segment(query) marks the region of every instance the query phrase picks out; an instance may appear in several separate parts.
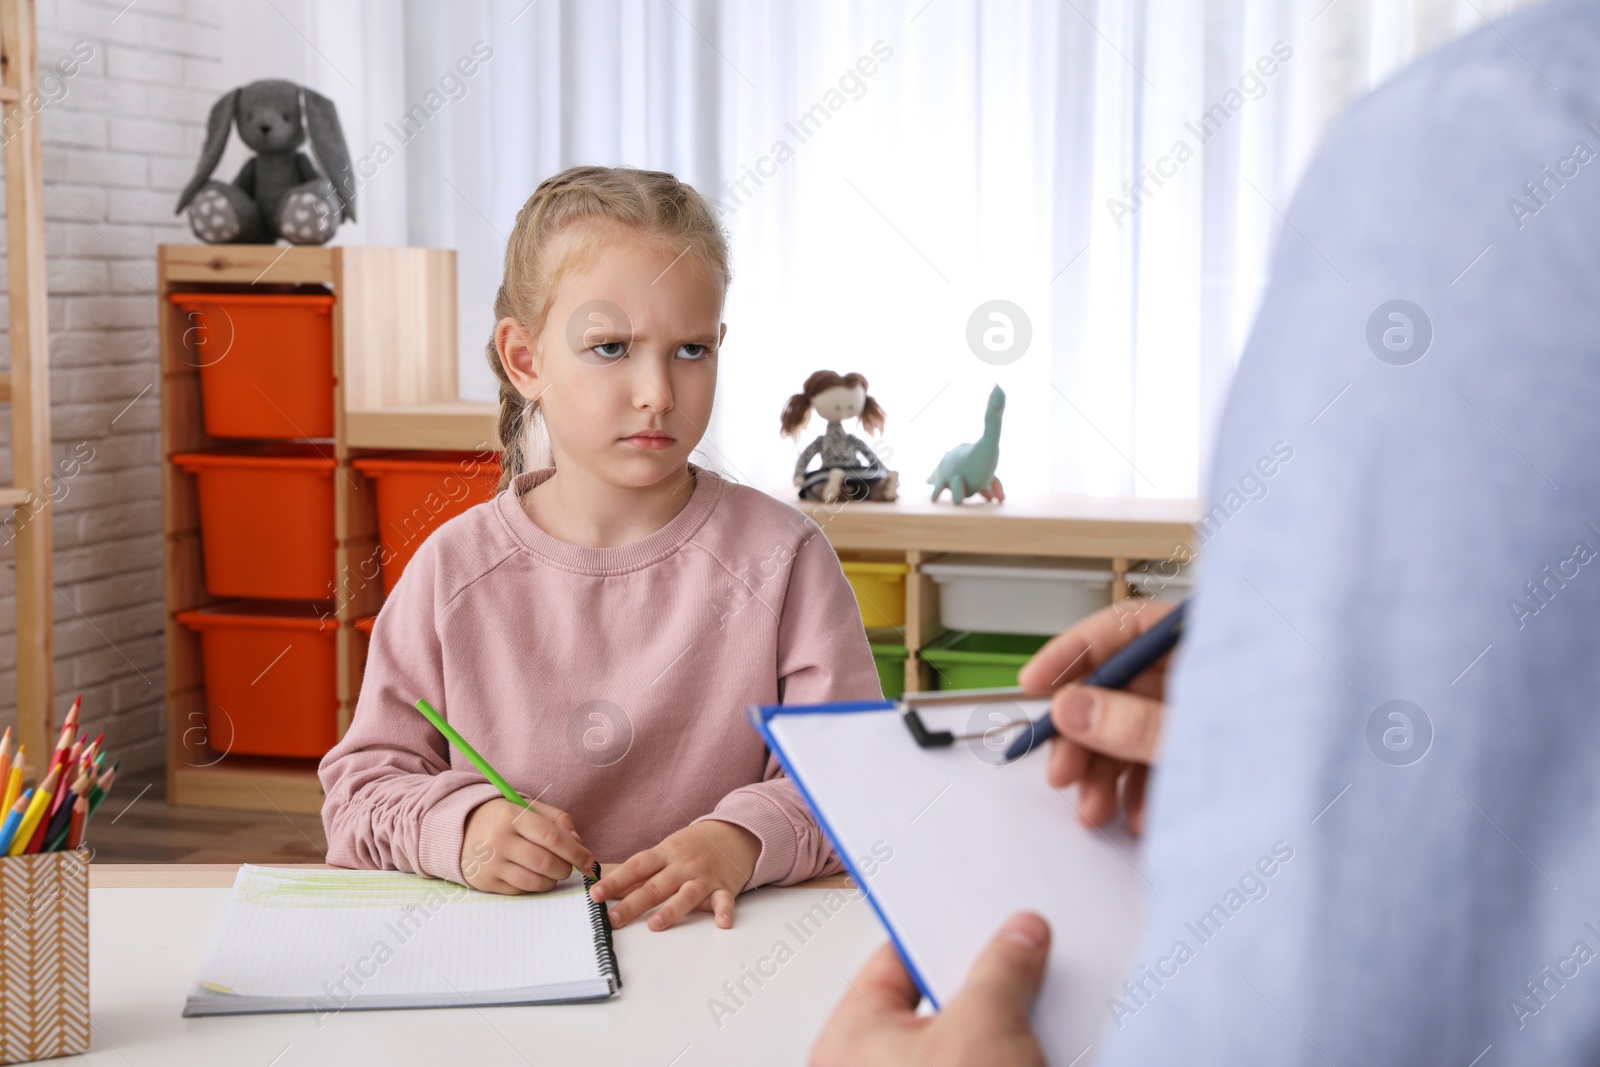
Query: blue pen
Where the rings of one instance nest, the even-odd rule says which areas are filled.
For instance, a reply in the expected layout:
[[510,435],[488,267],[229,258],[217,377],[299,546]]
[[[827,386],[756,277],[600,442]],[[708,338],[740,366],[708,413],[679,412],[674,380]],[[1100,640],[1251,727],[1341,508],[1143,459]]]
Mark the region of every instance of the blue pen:
[[26,811],[34,790],[30,787],[21,794],[10,812],[0,826],[0,855],[4,854],[9,847]]
[[[1082,680],[1081,685],[1109,689],[1122,689],[1174,647],[1182,634],[1188,601],[1185,600],[1148,630],[1127,644]],[[1050,715],[1046,713],[1015,739],[1004,754],[1008,762],[1021,758],[1039,745],[1056,736],[1057,732]]]

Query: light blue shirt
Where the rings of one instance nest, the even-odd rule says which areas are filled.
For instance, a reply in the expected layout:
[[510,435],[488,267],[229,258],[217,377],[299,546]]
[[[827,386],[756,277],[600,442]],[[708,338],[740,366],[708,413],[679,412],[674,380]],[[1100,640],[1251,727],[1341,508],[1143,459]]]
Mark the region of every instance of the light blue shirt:
[[1437,51],[1354,106],[1332,129],[1290,207],[1256,325],[1239,367],[1212,467],[1196,603],[1172,680],[1168,721],[1141,866],[1151,885],[1146,936],[1125,993],[1110,1004],[1102,1064],[1549,1066],[1600,1062],[1600,9],[1570,1],[1528,10]]

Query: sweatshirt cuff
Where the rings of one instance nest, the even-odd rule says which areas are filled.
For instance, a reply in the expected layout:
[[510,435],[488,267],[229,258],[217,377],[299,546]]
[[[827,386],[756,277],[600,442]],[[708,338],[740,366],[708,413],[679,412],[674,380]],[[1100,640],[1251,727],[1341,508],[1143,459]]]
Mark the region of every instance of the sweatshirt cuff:
[[794,827],[779,805],[755,792],[740,790],[724,798],[713,812],[694,821],[716,820],[738,826],[755,835],[761,843],[761,850],[751,876],[741,892],[785,879],[792,873],[798,852],[797,840]]
[[461,862],[464,839],[465,822],[476,807],[502,795],[495,786],[485,781],[464,786],[450,793],[426,811],[422,816],[418,854],[418,865],[421,873],[465,885]]

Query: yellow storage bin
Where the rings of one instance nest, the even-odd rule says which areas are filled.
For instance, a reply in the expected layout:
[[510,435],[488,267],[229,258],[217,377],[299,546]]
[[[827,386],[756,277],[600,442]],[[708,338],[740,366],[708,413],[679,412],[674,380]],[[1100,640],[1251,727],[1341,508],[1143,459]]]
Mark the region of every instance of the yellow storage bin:
[[905,577],[911,568],[906,563],[842,560],[842,568],[855,593],[864,626],[868,629],[903,626],[905,622]]

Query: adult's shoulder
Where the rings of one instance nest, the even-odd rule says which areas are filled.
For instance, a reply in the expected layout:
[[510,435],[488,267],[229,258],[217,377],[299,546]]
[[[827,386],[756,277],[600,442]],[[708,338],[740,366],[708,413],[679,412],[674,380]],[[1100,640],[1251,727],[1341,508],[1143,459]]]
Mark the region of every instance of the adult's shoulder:
[[[1356,101],[1331,124],[1300,181],[1288,215],[1293,226],[1315,245],[1319,236],[1334,244],[1369,243],[1379,227],[1403,237],[1412,214],[1420,225],[1454,210],[1473,210],[1481,200],[1504,213],[1506,198],[1522,194],[1525,183],[1568,155],[1578,137],[1593,151],[1600,150],[1600,134],[1587,123],[1600,118],[1600,4],[1563,0],[1526,9],[1458,38],[1416,61]],[[1355,202],[1365,210],[1341,212]]]
[[[1388,375],[1365,401],[1415,407],[1416,399],[1398,390],[1378,345],[1392,322],[1436,336],[1461,372],[1468,364],[1492,373],[1517,332],[1571,330],[1581,307],[1569,289],[1593,272],[1592,232],[1600,225],[1600,78],[1600,5],[1564,0],[1524,10],[1442,46],[1355,102],[1330,128],[1299,180],[1278,235],[1269,279],[1230,391],[1229,412],[1249,411],[1250,418],[1224,417],[1212,475],[1227,481],[1277,437],[1307,436],[1309,423],[1345,386]],[[1385,309],[1401,302],[1406,321],[1394,320]],[[1281,414],[1283,425],[1261,426],[1263,415]],[[1357,387],[1339,405],[1363,398]]]
[[1381,113],[1399,103],[1421,103],[1424,109],[1448,109],[1449,100],[1437,97],[1438,90],[1464,90],[1493,79],[1497,87],[1506,87],[1578,106],[1597,97],[1592,65],[1600,54],[1600,9],[1589,0],[1549,0],[1492,21],[1479,16],[1480,25],[1415,60],[1353,104],[1346,114],[1357,117],[1369,111]]

